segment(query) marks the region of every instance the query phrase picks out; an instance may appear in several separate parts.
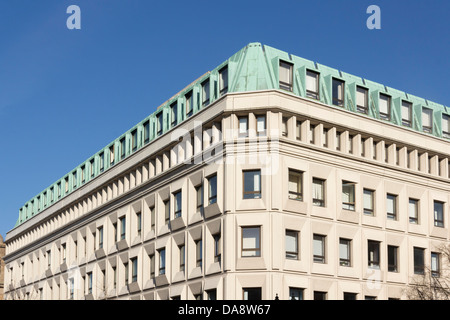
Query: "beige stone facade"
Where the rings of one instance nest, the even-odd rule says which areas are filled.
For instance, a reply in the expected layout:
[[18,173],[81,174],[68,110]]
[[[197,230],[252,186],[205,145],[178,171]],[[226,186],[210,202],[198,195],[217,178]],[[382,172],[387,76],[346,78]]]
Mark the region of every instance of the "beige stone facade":
[[3,238],[0,234],[0,300],[3,300],[4,296],[4,264],[3,257],[5,256],[5,252],[6,246],[4,243]]
[[278,90],[241,93],[230,93],[93,180],[8,233],[7,237],[5,287],[6,299],[243,299],[253,297],[264,299],[319,298],[340,300],[349,297],[360,299],[405,299],[404,289],[421,268],[430,265],[439,245],[449,242],[450,148],[448,141],[292,95]]

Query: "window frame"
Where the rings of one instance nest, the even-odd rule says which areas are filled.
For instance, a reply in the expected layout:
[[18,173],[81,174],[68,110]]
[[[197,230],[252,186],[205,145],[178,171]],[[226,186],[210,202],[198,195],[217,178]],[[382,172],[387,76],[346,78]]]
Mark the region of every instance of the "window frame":
[[[386,196],[386,216],[388,220],[397,221],[398,219],[398,195],[387,193]],[[391,198],[393,202],[393,212],[389,212],[388,209],[388,202]]]
[[308,77],[314,75],[315,81],[316,91],[312,91],[307,88],[308,86],[306,85],[306,97],[312,99],[316,100],[320,100],[320,74],[319,72],[308,69],[306,69],[306,84],[308,83]]
[[[242,170],[242,180],[243,182],[242,186],[243,194],[243,198],[241,198],[245,200],[256,199],[261,199],[262,197],[262,180],[261,169],[250,169],[246,170]],[[259,177],[259,185],[255,191],[255,188],[254,180],[256,175],[252,175],[253,179],[253,190],[246,190],[246,176],[250,177],[247,175],[252,173],[257,174]]]
[[[425,274],[425,248],[415,247],[413,247],[413,260],[414,274],[423,275]],[[420,252],[420,257],[419,255]]]
[[[412,198],[409,198],[408,201],[408,215],[409,223],[412,224],[419,224],[419,202],[420,200]],[[411,215],[411,202],[414,202],[414,208],[415,208],[414,212],[414,216]]]
[[[303,201],[303,174],[304,172],[297,170],[289,168],[288,171],[288,199],[294,200],[297,201]],[[296,177],[300,180],[296,182],[297,184],[297,191],[294,191],[290,189],[291,179],[291,175],[294,176],[298,176]],[[300,188],[300,192],[298,191]]]
[[[360,86],[356,86],[356,107],[358,112],[367,115],[369,110],[369,91],[367,88]],[[364,106],[359,105],[358,102],[358,94],[364,94]],[[360,90],[362,91],[357,91]]]
[[[293,76],[294,64],[280,59],[279,62],[279,89],[284,90],[291,92],[293,91]],[[285,69],[287,69],[289,73],[289,82],[287,83],[281,80],[281,75],[282,65],[289,67]]]
[[[398,256],[399,248],[398,246],[388,245],[387,248],[387,254],[388,268],[388,272],[393,272],[398,273],[399,271],[398,261],[399,262]],[[391,254],[390,250],[393,250]],[[393,262],[392,260],[393,258]]]
[[[216,203],[217,203],[217,174],[213,174],[207,178],[208,184],[208,205],[210,205]],[[214,188],[212,188],[212,182],[214,182]]]
[[[422,114],[422,131],[426,133],[432,133],[433,131],[433,113],[434,115],[433,109],[425,107],[422,107],[421,116]],[[424,125],[424,121],[423,121],[425,112],[426,113],[429,113],[429,117],[430,121],[429,125]]]
[[[352,267],[352,241],[351,239],[343,238],[339,238],[339,266],[344,267]],[[342,246],[340,245],[346,245],[346,258],[342,258]]]
[[[299,231],[297,230],[286,229],[285,232],[285,259],[292,260],[300,260],[299,245]],[[293,251],[288,251],[287,246],[288,241],[288,237],[290,237],[294,238],[295,244],[295,250]]]
[[[317,234],[313,234],[313,262],[316,263],[326,264],[327,263],[326,258],[326,235]],[[321,254],[316,254],[315,247],[315,245],[316,241],[320,241],[321,249]]]
[[[261,257],[262,253],[261,246],[261,232],[262,228],[259,224],[259,226],[254,225],[256,226],[241,226],[241,258],[250,258]],[[255,243],[256,247],[252,248],[244,248],[244,232],[245,230],[249,230],[251,229],[257,229],[258,231],[258,239],[257,243]],[[249,255],[243,254],[247,252],[254,252],[254,254],[253,255]]]
[[[220,97],[228,93],[229,74],[228,71],[228,65],[223,66],[218,72],[219,76],[219,95]],[[223,77],[223,75],[226,75],[226,77]],[[225,82],[224,80],[225,78]]]
[[[433,200],[433,215],[434,221],[433,225],[436,227],[444,228],[445,226],[445,202],[436,200]],[[439,212],[436,211],[436,205],[437,205],[440,204],[442,209],[441,212],[440,217],[438,216]]]
[[[402,100],[401,103],[401,111],[402,125],[408,127],[412,127],[412,108],[413,104],[411,102],[404,100]],[[404,108],[408,108],[408,119],[405,119],[403,115],[403,112]]]
[[[342,80],[334,77],[332,79],[332,104],[336,106],[343,107],[345,104],[345,81]],[[338,99],[340,93],[342,97],[342,99]],[[341,89],[338,88],[341,87]],[[334,95],[337,94],[337,96]]]
[[[367,241],[367,245],[368,251],[367,249],[368,257],[368,267],[372,269],[380,269],[380,260],[381,262],[380,255],[380,248],[381,242],[379,241],[373,240],[369,240]],[[373,253],[372,257],[371,258],[371,253]]]
[[[389,95],[380,92],[379,95],[379,109],[378,107],[379,115],[381,120],[390,121],[391,119],[391,111],[392,97]],[[387,113],[381,112],[381,108],[380,107],[382,99],[382,97],[385,97],[387,100],[386,105],[387,103]]]
[[[324,179],[313,177],[312,182],[312,200],[313,206],[322,207],[326,207],[326,180]],[[315,198],[314,185],[318,185],[317,181],[318,183],[319,181],[321,188],[321,195],[322,199]]]
[[[350,211],[355,211],[356,209],[356,197],[355,199],[356,193],[356,183],[354,182],[349,181],[345,180],[342,180],[342,200],[341,198],[342,204],[342,209]],[[344,194],[344,187],[348,185],[348,186],[352,186],[352,191],[353,192],[349,193],[349,199],[350,201],[352,197],[353,198],[353,202],[344,202],[344,198],[343,200]]]

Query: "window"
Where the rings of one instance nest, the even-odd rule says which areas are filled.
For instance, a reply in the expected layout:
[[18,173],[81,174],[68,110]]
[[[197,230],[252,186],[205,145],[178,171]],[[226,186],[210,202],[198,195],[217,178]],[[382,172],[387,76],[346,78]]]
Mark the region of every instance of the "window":
[[137,130],[133,130],[135,131],[132,131],[131,136],[131,147],[133,152],[137,150]]
[[65,263],[66,261],[66,252],[67,254],[66,248],[66,244],[62,244],[61,253],[62,263]]
[[219,233],[214,235],[213,234],[214,246],[214,262],[220,262],[221,260],[221,234]]
[[425,268],[424,257],[425,249],[416,247],[413,248],[414,268],[414,273],[416,274],[423,275],[424,273]]
[[149,142],[150,138],[150,125],[149,121],[146,121],[143,126],[144,130],[144,142],[145,144]]
[[99,154],[99,162],[100,160],[99,168],[100,172],[103,172],[104,168],[104,154],[103,152]]
[[343,295],[343,300],[357,300],[357,295],[356,293],[344,292]]
[[336,150],[341,150],[341,132],[336,132],[336,140],[335,142],[336,146]]
[[243,199],[260,199],[261,197],[261,170],[251,170],[247,171],[243,171]]
[[412,224],[418,224],[419,220],[419,214],[418,210],[419,206],[418,205],[419,201],[415,199],[411,199],[410,197],[409,202],[409,207],[408,205],[409,214],[409,222]]
[[411,127],[412,123],[411,118],[412,120],[412,103],[406,101],[402,101],[401,113],[402,117],[402,125],[409,127]]
[[260,287],[256,287],[258,288],[243,288],[243,300],[262,300],[262,291]]
[[297,140],[301,140],[301,126],[302,122],[301,121],[297,121],[296,124],[296,138]]
[[313,205],[315,206],[324,207],[325,205],[325,180],[320,179],[316,178],[313,178],[312,191]]
[[243,257],[261,257],[261,251],[260,244],[261,246],[260,237],[261,228],[258,226],[256,227],[241,227],[242,236],[241,237],[242,241],[241,246],[242,250],[241,255]]
[[313,144],[315,143],[315,130],[316,126],[311,124],[310,127],[310,143]]
[[328,130],[327,128],[323,128],[322,135],[322,143],[323,147],[327,147],[328,145]]
[[351,267],[351,240],[347,239],[340,238],[339,241],[339,262],[340,266],[349,267]]
[[195,187],[196,199],[196,205],[197,211],[199,211],[201,212],[203,208],[203,185],[200,185]]
[[183,244],[179,246],[179,250],[180,256],[179,254],[180,262],[180,271],[185,271],[185,257],[186,259],[185,252],[185,245]]
[[332,94],[333,104],[337,106],[344,106],[344,81],[343,81],[336,79],[333,78],[332,83]]
[[127,218],[123,217],[119,219],[120,223],[121,230],[120,239],[123,240],[125,239],[126,233],[126,219]]
[[228,67],[223,67],[219,72],[219,95],[221,96],[227,93],[228,91]]
[[202,258],[203,256],[202,239],[200,239],[195,242],[196,248],[196,267],[200,267],[201,269],[203,260]]
[[356,97],[357,111],[364,114],[368,114],[368,89],[358,86],[357,85],[356,93]]
[[110,160],[110,165],[113,165],[115,160],[114,145],[110,146],[109,150]]
[[379,98],[379,107],[380,119],[385,120],[390,120],[390,106],[391,100],[390,96],[383,94],[380,93]]
[[98,238],[98,248],[101,249],[103,248],[103,227],[99,227],[97,230]]
[[90,162],[90,173],[92,178],[95,174],[95,169],[94,165],[95,163],[95,159],[91,159]]
[[69,191],[69,177],[66,177],[65,180],[65,193],[68,193]]
[[325,292],[318,291],[314,291],[313,296],[315,301],[316,300],[326,300],[327,298],[327,293]]
[[291,91],[292,91],[293,87],[293,65],[290,63],[285,62],[280,60],[279,65],[279,88],[284,90]]
[[69,285],[70,287],[69,286],[70,290],[69,299],[72,300],[74,299],[74,278],[70,278],[69,283],[70,283]]
[[138,268],[138,261],[137,257],[131,259],[132,271],[132,282],[137,282]]
[[450,116],[445,114],[443,114],[442,117],[442,127],[443,137],[445,138],[449,138],[450,140]]
[[289,186],[288,184],[289,192],[289,199],[291,199],[301,201],[303,200],[302,193],[302,172],[297,171],[289,169]]
[[162,249],[158,251],[159,255],[159,275],[164,275],[166,270],[165,271],[166,263],[166,253],[165,249]]
[[287,137],[288,135],[288,122],[289,118],[287,117],[282,117],[282,125],[281,132],[282,136]]
[[171,127],[176,126],[177,122],[178,110],[178,106],[177,102],[175,102],[170,106],[171,114]]
[[299,232],[297,231],[290,230],[286,230],[285,235],[285,255],[286,259],[289,259],[298,260],[299,256],[298,247],[298,238]]
[[93,280],[93,276],[92,272],[88,272],[90,273],[87,273],[88,287],[88,294],[92,294],[92,288]]
[[432,133],[433,110],[428,108],[422,108],[422,124],[423,132],[430,133]]
[[319,100],[319,73],[313,71],[307,70],[306,73],[306,97],[314,99]]
[[326,237],[322,235],[314,234],[313,237],[313,261],[316,263],[326,263],[325,258],[325,241]]
[[355,183],[346,181],[342,181],[342,208],[346,210],[355,211]]
[[379,269],[380,263],[380,242],[376,241],[368,240],[368,265],[370,268],[374,268]]
[[348,137],[348,152],[352,154],[353,154],[353,142],[354,136],[349,134]]
[[246,117],[240,117],[238,118],[239,122],[239,137],[247,137],[248,135],[248,117],[244,116]]
[[387,249],[388,253],[388,271],[391,272],[398,272],[398,247],[396,246],[392,246],[388,245]]
[[174,212],[175,218],[180,217],[181,217],[182,211],[182,195],[181,191],[177,191],[179,192],[174,193]]
[[207,300],[217,300],[217,294],[216,289],[212,289],[204,291],[206,292]]
[[257,134],[258,136],[262,136],[266,134],[266,117],[263,115],[258,115],[256,116],[256,120],[257,126],[256,124]]
[[377,297],[375,296],[365,296],[365,300],[377,300]]
[[127,261],[126,263],[124,263],[125,280],[125,284],[128,284],[129,282],[129,265]]
[[304,289],[302,288],[289,287],[289,294],[290,300],[304,300]]
[[387,219],[392,220],[397,220],[397,195],[387,194],[386,200],[387,201],[386,203]]
[[210,83],[209,79],[202,83],[202,106],[204,107],[210,104]]
[[168,199],[164,201],[163,202],[164,210],[165,224],[168,225],[170,221],[170,200]]
[[217,176],[215,175],[208,178],[208,192],[209,200],[208,198],[209,205],[217,202]]
[[363,210],[365,215],[374,216],[374,196],[375,192],[373,190],[365,189],[363,191],[363,206],[364,206]]
[[149,256],[150,262],[150,277],[153,278],[155,277],[155,255],[153,254]]
[[439,201],[434,201],[434,226],[439,227],[444,227],[444,203]]
[[156,216],[155,213],[155,207],[151,207],[150,209],[151,221],[151,230],[154,231],[155,231]]
[[141,235],[142,227],[142,215],[140,211],[136,213],[136,226],[137,234],[140,238]]
[[84,183],[85,181],[85,166],[83,166],[85,165],[81,166],[81,183]]
[[435,252],[432,252],[431,255],[431,275],[434,277],[440,277],[440,254]]
[[163,112],[161,112],[156,116],[157,120],[157,134],[158,136],[162,134],[163,128]]
[[193,96],[192,91],[185,95],[186,103],[186,113],[187,117],[190,117],[193,113]]

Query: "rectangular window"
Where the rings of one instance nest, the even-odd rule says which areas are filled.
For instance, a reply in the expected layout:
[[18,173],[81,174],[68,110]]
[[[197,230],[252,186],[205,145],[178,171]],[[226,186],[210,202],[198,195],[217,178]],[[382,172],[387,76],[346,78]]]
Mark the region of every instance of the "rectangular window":
[[210,83],[209,79],[202,83],[202,106],[204,107],[210,104]]
[[286,230],[285,235],[285,255],[286,259],[289,259],[298,260],[299,256],[298,247],[299,249],[298,242],[298,238],[299,232],[297,231],[290,230]]
[[316,126],[311,124],[310,127],[310,143],[313,144],[315,143],[315,130]]
[[153,278],[155,277],[155,255],[153,254],[149,256],[150,262],[150,277]]
[[242,241],[241,246],[241,257],[261,257],[261,248],[260,235],[261,229],[258,225],[257,227],[242,227],[241,230],[242,234],[241,237]]
[[[125,158],[126,152],[126,144],[125,137],[123,137],[120,141],[120,158],[121,160]],[[113,159],[112,162],[113,164]],[[114,156],[113,157],[114,159]]]
[[98,234],[98,248],[101,249],[103,248],[103,227],[99,227],[97,230]]
[[203,185],[200,185],[195,187],[196,197],[196,205],[197,211],[202,211],[203,205]]
[[439,201],[434,201],[434,226],[439,227],[444,227],[444,203]]
[[219,95],[221,96],[227,93],[228,91],[228,67],[223,67],[219,72]]
[[179,191],[173,194],[174,198],[174,212],[175,218],[180,217],[181,217],[182,211],[182,195],[181,191]]
[[208,201],[209,205],[217,202],[217,176],[215,175],[208,178],[208,197],[209,197]]
[[113,223],[114,237],[114,241],[116,242],[118,241],[117,236],[118,236],[117,229],[118,231],[117,226],[117,222],[115,223]]
[[145,144],[149,142],[150,138],[150,125],[149,121],[146,121],[143,126],[144,128],[144,142]]
[[155,207],[151,207],[150,209],[151,221],[151,230],[154,231],[155,231],[156,216],[155,213]]
[[346,181],[342,181],[342,208],[346,210],[355,211],[355,183]]
[[385,120],[390,120],[390,111],[391,97],[387,95],[383,94],[380,93],[379,98],[379,107],[380,119]]
[[356,93],[356,97],[357,111],[364,114],[368,114],[368,89],[358,86],[357,85]]
[[260,136],[266,135],[266,117],[263,115],[258,115],[256,116],[257,128],[257,135]]
[[91,272],[87,274],[88,282],[88,294],[92,294],[93,277],[93,276],[92,272]]
[[348,137],[348,152],[352,154],[353,154],[353,142],[354,136],[349,134]]
[[65,181],[65,193],[68,193],[69,189],[69,177],[66,177],[64,183]]
[[179,246],[179,250],[180,256],[179,254],[180,260],[180,271],[185,271],[185,257],[186,259],[185,252],[185,245],[183,244]]
[[85,181],[85,175],[86,177],[85,171],[85,167],[84,164],[81,168],[81,183],[84,183]]
[[157,120],[157,134],[158,136],[162,134],[163,130],[163,112],[161,112],[156,116]]
[[325,180],[320,179],[316,178],[313,178],[312,189],[312,193],[313,205],[315,206],[324,207],[325,205]]
[[411,118],[412,120],[412,103],[406,101],[402,101],[401,111],[402,119],[402,125],[409,127],[411,127],[412,123]]
[[414,264],[414,274],[415,274],[424,275],[425,265],[424,257],[425,249],[416,247],[413,248]]
[[319,73],[313,71],[307,70],[306,73],[306,97],[314,99],[319,100]]
[[279,88],[284,90],[291,91],[292,91],[293,87],[293,65],[290,63],[285,62],[280,60],[279,65]]
[[126,236],[126,219],[127,218],[123,217],[119,219],[120,223],[121,230],[120,237],[121,240],[124,240]]
[[187,117],[190,117],[193,113],[193,96],[192,91],[185,95],[186,103],[186,113]]
[[313,294],[314,300],[327,300],[327,293],[325,292],[318,291],[314,291]]
[[220,233],[213,235],[214,243],[214,262],[220,262],[221,260],[221,237]]
[[450,139],[450,116],[445,114],[443,114],[442,117],[442,127],[443,137],[446,138]]
[[171,126],[173,127],[177,125],[178,108],[178,104],[179,103],[175,102],[170,106],[171,114]]
[[261,197],[261,170],[249,170],[247,171],[243,171],[243,199],[260,199]]
[[289,287],[289,299],[292,300],[304,300],[304,289],[302,288]]
[[387,219],[392,220],[397,220],[397,196],[392,194],[387,194],[386,201],[386,207],[387,215]]
[[370,268],[374,268],[379,269],[380,265],[380,242],[376,241],[368,240],[368,265]]
[[296,124],[296,138],[297,140],[301,140],[301,126],[302,122],[301,121],[297,121]]
[[327,128],[323,128],[322,135],[322,143],[323,147],[327,147],[328,145],[328,130]]
[[166,251],[165,249],[161,249],[160,251],[159,249],[159,275],[164,275],[166,270]]
[[326,237],[322,235],[314,234],[313,237],[313,261],[316,263],[326,263],[325,256],[325,243]]
[[163,202],[164,210],[165,224],[168,225],[170,221],[170,200],[168,199],[164,201]]
[[431,255],[431,275],[434,277],[440,277],[440,254],[435,252],[432,252]]
[[113,145],[109,147],[110,164],[111,165],[113,165],[115,160],[115,158],[114,145]]
[[343,300],[357,300],[357,295],[356,293],[344,292],[343,295]]
[[211,290],[206,290],[207,300],[217,300],[217,290],[215,289],[209,289]]
[[343,81],[336,79],[333,78],[332,83],[332,94],[333,104],[337,106],[344,106],[344,85],[345,85],[344,81]]
[[282,121],[281,134],[282,136],[287,137],[288,135],[288,122],[289,118],[287,117],[282,117]]
[[138,268],[138,260],[136,257],[131,259],[132,271],[132,282],[137,282]]
[[299,201],[303,201],[302,192],[302,172],[297,171],[289,169],[289,180],[288,189],[289,199],[297,200]]
[[133,152],[137,150],[137,144],[138,146],[137,139],[137,130],[133,130],[135,131],[132,131],[131,136],[131,147]]
[[262,291],[260,287],[256,287],[258,288],[243,288],[243,300],[262,300]]
[[339,260],[340,266],[351,267],[351,240],[347,239],[340,238],[339,241]]
[[246,117],[240,117],[238,118],[239,122],[239,129],[238,134],[239,132],[239,137],[247,137],[248,135],[248,117],[244,116]]
[[409,222],[412,224],[418,224],[419,222],[419,205],[418,207],[419,200],[413,199],[410,198],[409,201],[408,209],[409,213]]
[[142,227],[142,215],[140,211],[136,213],[136,226],[137,234],[140,238],[141,235]]
[[365,189],[363,191],[363,203],[364,209],[363,207],[364,213],[365,215],[374,216],[374,196],[375,192],[373,190]]
[[196,267],[202,267],[203,257],[203,252],[202,239],[200,239],[195,242],[196,248]]
[[95,169],[94,165],[95,163],[95,159],[91,159],[90,162],[90,171],[91,177],[94,177],[95,173]]
[[103,172],[104,168],[104,154],[103,152],[99,154],[99,162],[100,160],[99,168],[100,172]]
[[433,112],[433,110],[428,108],[422,108],[422,127],[424,132],[428,133],[432,133]]
[[398,272],[398,247],[396,246],[392,246],[388,245],[387,249],[388,253],[388,271],[391,272]]

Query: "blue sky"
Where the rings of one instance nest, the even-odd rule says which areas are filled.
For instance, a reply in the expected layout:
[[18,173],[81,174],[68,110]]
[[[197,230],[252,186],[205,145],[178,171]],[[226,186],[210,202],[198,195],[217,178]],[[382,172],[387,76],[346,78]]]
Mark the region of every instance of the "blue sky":
[[[30,0],[4,1],[0,1],[0,133],[2,144],[0,162],[0,232],[3,236],[14,227],[20,206],[151,113],[162,103],[205,72],[214,68],[250,42],[259,42],[352,74],[446,105],[450,105],[450,40],[450,2],[442,0],[420,1],[343,0],[277,1],[251,0],[205,1],[95,0]],[[67,7],[74,4],[81,8],[81,30],[70,30],[66,28]],[[381,8],[381,30],[368,30],[366,8],[373,3]]]

